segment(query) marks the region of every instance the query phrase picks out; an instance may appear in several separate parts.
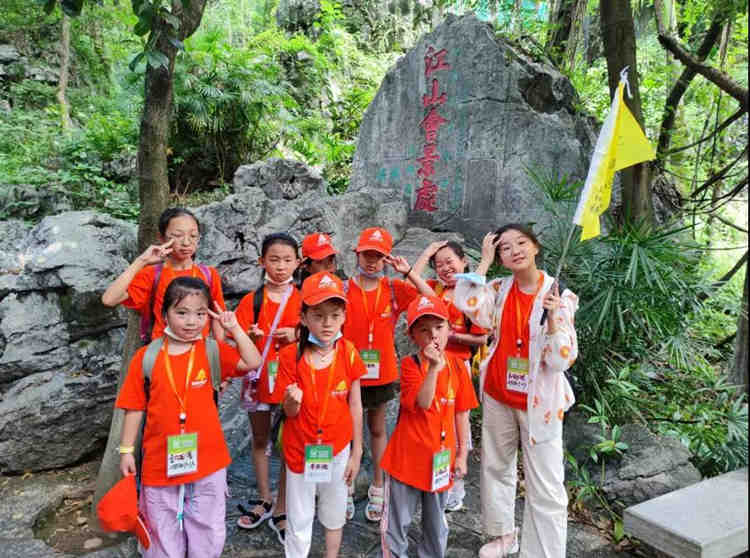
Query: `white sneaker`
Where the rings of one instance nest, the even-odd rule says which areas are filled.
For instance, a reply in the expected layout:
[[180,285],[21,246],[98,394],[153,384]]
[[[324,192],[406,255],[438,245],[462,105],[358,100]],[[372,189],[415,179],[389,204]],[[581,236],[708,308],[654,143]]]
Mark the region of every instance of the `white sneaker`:
[[503,542],[503,538],[500,537],[482,546],[479,552],[479,558],[502,558],[519,552],[518,532],[518,528],[515,528],[512,541],[509,546]]

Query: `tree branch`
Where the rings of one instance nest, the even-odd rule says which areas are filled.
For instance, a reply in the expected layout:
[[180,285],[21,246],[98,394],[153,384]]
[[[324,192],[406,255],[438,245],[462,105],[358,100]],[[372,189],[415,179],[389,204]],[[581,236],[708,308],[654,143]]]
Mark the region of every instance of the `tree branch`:
[[[657,148],[657,159],[661,159],[664,155],[670,144],[678,107],[684,94],[687,90],[690,83],[697,73],[693,67],[686,67],[670,91],[665,104]],[[704,61],[721,35],[724,22],[724,17],[717,13],[696,53],[697,60]],[[663,23],[660,27],[660,35],[668,36],[661,30]],[[657,22],[660,18],[657,14]]]
[[673,154],[684,151],[711,139],[713,137],[725,129],[745,114],[745,109],[740,108],[731,116],[718,126],[709,134],[690,144],[670,150],[662,154],[664,156],[672,155]]
[[[731,279],[746,263],[748,259],[748,251],[746,250],[744,254],[736,264],[725,274],[718,280],[711,284],[710,291],[715,291],[731,280]],[[710,295],[708,292],[702,292],[697,298],[702,301],[708,299]]]
[[739,162],[739,161],[747,156],[748,147],[747,144],[743,150],[737,158],[720,170],[715,173],[705,182],[691,194],[690,198],[694,199],[713,184],[718,181],[723,179],[732,167]]
[[716,213],[713,217],[722,223],[728,226],[746,234],[748,233],[748,230],[741,227],[724,218],[717,214]]
[[673,37],[666,35],[660,34],[658,39],[662,46],[669,51],[686,66],[713,83],[722,90],[737,100],[746,112],[749,106],[748,89],[733,80],[729,75],[703,63],[691,54]]

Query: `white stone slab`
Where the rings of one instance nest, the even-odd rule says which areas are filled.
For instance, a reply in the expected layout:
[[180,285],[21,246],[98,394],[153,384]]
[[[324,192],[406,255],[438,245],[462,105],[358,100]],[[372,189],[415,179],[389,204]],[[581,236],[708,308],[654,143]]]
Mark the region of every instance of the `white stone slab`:
[[718,476],[630,507],[624,511],[624,527],[627,534],[643,541],[655,548],[676,558],[730,558],[748,550],[748,469],[745,468]]

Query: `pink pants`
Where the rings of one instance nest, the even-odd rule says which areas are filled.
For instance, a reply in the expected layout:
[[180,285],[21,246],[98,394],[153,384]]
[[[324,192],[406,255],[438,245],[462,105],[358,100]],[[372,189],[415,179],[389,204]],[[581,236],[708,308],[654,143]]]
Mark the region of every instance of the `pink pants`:
[[181,531],[177,517],[179,486],[143,486],[139,500],[140,510],[147,520],[150,528],[151,544],[149,550],[141,549],[142,558],[215,558],[219,558],[223,549],[226,535],[225,516],[227,483],[226,478],[226,469],[221,469],[193,483],[185,484],[185,497],[183,526]]

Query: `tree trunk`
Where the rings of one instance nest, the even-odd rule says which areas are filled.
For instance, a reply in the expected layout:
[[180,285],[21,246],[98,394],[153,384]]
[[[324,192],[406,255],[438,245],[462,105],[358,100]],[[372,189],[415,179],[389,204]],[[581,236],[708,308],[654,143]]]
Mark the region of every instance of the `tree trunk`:
[[[169,61],[167,68],[146,66],[144,108],[141,121],[137,160],[140,206],[138,237],[139,252],[143,251],[158,238],[158,220],[161,213],[168,206],[169,192],[167,157],[169,129],[173,98],[173,74],[176,49],[167,38],[169,27],[161,20],[152,31],[160,33],[155,48],[166,55]],[[96,489],[92,505],[94,518],[96,518],[96,506],[103,495],[120,479],[118,445],[119,447],[123,416],[122,411],[114,410],[104,456],[98,473]],[[183,11],[181,0],[172,0],[172,13],[181,20],[177,38],[183,40],[193,34],[200,23],[207,0],[191,0]],[[125,378],[131,358],[140,344],[138,315],[130,312],[123,351],[123,358],[118,385],[118,391]]]
[[749,291],[748,286],[750,278],[746,266],[745,271],[746,273],[743,290],[741,311],[738,320],[738,328],[736,337],[735,354],[733,366],[729,378],[730,383],[741,386],[743,386],[745,393],[748,393],[748,367],[750,364],[748,361],[748,301]]
[[[625,101],[642,129],[644,125],[636,59],[636,40],[630,0],[600,0],[600,10],[601,26],[605,57],[607,61],[610,96],[614,95],[620,80],[620,73],[625,67],[629,67],[628,75],[632,99],[625,95]],[[635,223],[640,222],[653,223],[653,206],[651,192],[649,186],[650,180],[648,163],[641,163],[623,170],[620,174],[621,179],[623,210],[621,218],[621,225],[624,221]]]
[[575,61],[578,43],[581,43],[585,14],[586,14],[587,0],[576,0],[575,6],[571,20],[570,34],[567,41],[564,59],[568,64],[567,68],[572,72],[575,68]]
[[546,44],[546,50],[552,62],[560,68],[564,62],[566,47],[570,34],[572,23],[574,7],[576,0],[557,0],[550,3],[549,24],[549,29]]
[[72,128],[72,122],[70,116],[70,107],[66,97],[66,92],[68,83],[70,67],[70,18],[63,12],[61,24],[61,55],[59,81],[57,92],[57,99],[60,106],[61,114],[61,124],[64,134],[69,135]]

